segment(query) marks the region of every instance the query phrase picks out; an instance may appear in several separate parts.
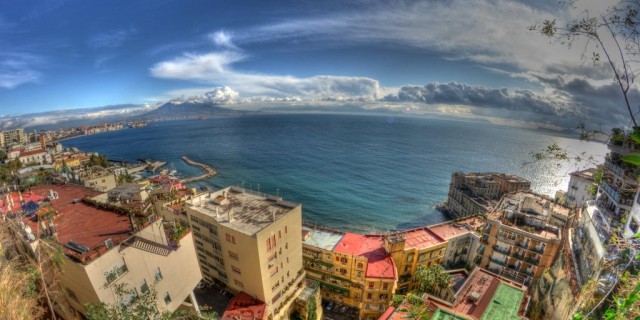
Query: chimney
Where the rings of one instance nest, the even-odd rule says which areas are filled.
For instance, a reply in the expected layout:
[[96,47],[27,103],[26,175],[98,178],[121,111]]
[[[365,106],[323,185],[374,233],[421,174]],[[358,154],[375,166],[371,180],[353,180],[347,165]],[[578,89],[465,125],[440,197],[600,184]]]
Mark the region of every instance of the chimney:
[[275,211],[273,211],[271,212],[272,218],[272,222],[275,222],[276,220],[276,216]]

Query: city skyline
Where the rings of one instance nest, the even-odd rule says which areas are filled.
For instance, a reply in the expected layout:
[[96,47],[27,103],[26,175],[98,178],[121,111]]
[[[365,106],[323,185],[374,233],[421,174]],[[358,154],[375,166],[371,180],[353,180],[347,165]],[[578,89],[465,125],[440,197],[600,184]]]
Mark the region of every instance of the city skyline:
[[[381,107],[416,114],[426,113],[487,120],[496,124],[557,130],[575,127],[578,122],[592,120],[605,127],[627,125],[621,96],[605,63],[593,65],[578,58],[585,51],[578,41],[571,50],[528,29],[546,19],[558,19],[559,24],[582,16],[584,7],[595,13],[612,4],[580,1],[580,9],[526,1],[479,1],[470,7],[461,1],[436,1],[350,2],[328,1],[320,3],[281,2],[277,3],[250,2],[218,4],[201,1],[162,1],[110,4],[58,1],[26,5],[7,2],[0,16],[0,40],[7,45],[0,55],[0,114],[9,115],[120,104],[154,105],[182,96],[187,97],[211,92],[211,101],[239,108],[252,108],[282,104],[299,106],[357,104],[372,108]],[[634,87],[630,96],[638,98],[638,90]]]

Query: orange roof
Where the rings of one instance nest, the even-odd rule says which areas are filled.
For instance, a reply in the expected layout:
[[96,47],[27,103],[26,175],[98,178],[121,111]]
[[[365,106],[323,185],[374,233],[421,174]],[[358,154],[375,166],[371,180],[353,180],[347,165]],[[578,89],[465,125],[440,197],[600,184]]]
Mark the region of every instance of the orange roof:
[[256,299],[244,292],[240,292],[230,300],[224,313],[221,319],[224,320],[245,320],[267,319],[268,315],[266,313],[266,304],[260,300]]
[[405,231],[401,233],[405,239],[405,249],[415,248],[419,250],[427,248],[441,244],[446,241],[426,227],[421,227],[423,228],[419,228]]
[[347,254],[357,256],[362,256],[368,259],[368,263],[366,273],[366,277],[377,278],[384,278],[393,279],[397,278],[396,269],[393,260],[384,248],[384,240],[382,235],[360,235],[352,233],[346,233],[333,249],[334,252]]
[[447,240],[464,234],[473,233],[463,226],[454,224],[454,223],[450,222],[428,227],[430,230],[441,238]]
[[[81,201],[73,201],[98,195],[100,193],[79,185],[68,184],[64,185],[52,185],[39,187],[32,191],[36,194],[48,194],[50,189],[58,193],[58,198],[47,203],[58,213],[54,218],[54,223],[58,236],[59,243],[63,245],[71,240],[93,250],[103,245],[105,240],[111,239],[115,245],[128,238],[133,230],[128,216],[118,214],[114,212],[95,208]],[[28,224],[36,235],[40,227],[38,223],[25,217],[24,222]]]
[[46,151],[42,149],[37,149],[35,150],[29,151],[20,153],[20,157],[22,157],[37,154],[46,153]]

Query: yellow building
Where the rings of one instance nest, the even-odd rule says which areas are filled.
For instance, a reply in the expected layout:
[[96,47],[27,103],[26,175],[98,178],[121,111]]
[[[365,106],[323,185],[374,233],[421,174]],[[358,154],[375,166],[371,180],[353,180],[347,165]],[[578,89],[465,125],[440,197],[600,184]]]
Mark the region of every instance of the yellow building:
[[413,290],[417,286],[413,279],[418,266],[423,265],[428,267],[434,264],[444,264],[445,253],[447,245],[446,241],[433,232],[427,226],[415,229],[409,230],[385,236],[385,248],[392,256],[398,271],[399,276],[398,281],[398,294],[404,294]]
[[[165,229],[163,220],[154,216],[135,218],[98,208],[76,200],[97,195],[95,191],[77,185],[68,184],[40,187],[32,191],[40,207],[37,214],[39,221],[34,222],[29,218],[16,222],[14,232],[20,232],[26,242],[24,246],[19,246],[26,258],[45,247],[40,239],[49,238],[60,243],[64,252],[64,262],[59,273],[55,273],[46,264],[44,273],[50,282],[51,297],[55,302],[55,312],[61,319],[81,319],[86,310],[84,305],[102,303],[111,304],[128,303],[123,300],[144,293],[153,288],[157,293],[156,305],[160,311],[171,311],[188,306],[197,306],[192,290],[201,279],[191,233],[187,230],[180,231]],[[114,286],[120,284],[127,286],[131,292],[128,297],[120,297],[114,293]],[[40,215],[41,211],[52,215]],[[166,234],[172,235],[172,241]]]
[[357,314],[360,319],[377,319],[389,305],[395,291],[397,283],[397,274],[394,262],[384,248],[384,237],[380,235],[360,235],[352,233],[345,233],[326,229],[303,227],[303,251],[305,268],[307,272],[307,277],[320,283],[322,298],[336,304],[335,308],[345,309],[345,313]]
[[220,281],[236,293],[242,291],[266,303],[271,318],[276,319],[288,318],[292,303],[304,287],[304,278],[305,274],[302,263],[301,217],[301,205],[285,201],[278,197],[260,194],[233,187],[229,187],[218,191],[204,193],[193,197],[185,203],[184,209],[190,221],[202,273],[207,281]]

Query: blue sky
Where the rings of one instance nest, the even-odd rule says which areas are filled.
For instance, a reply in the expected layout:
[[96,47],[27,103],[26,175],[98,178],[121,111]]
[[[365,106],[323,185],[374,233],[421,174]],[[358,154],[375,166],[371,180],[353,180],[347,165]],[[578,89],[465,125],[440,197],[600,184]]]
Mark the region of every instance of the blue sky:
[[[239,108],[278,104],[293,100],[303,109],[305,104],[359,103],[367,106],[486,119],[499,124],[520,125],[535,123],[534,127],[565,128],[585,119],[600,119],[608,125],[625,122],[624,113],[618,113],[620,99],[605,66],[585,65],[579,58],[580,51],[556,45],[528,30],[528,26],[552,16],[562,21],[578,17],[582,11],[557,7],[554,2],[495,0],[459,1],[196,1],[192,0],[110,1],[32,1],[0,0],[0,114],[8,115],[129,103],[154,105],[181,96],[191,96],[213,91],[225,102]],[[607,6],[597,1],[581,2],[593,12]]]

